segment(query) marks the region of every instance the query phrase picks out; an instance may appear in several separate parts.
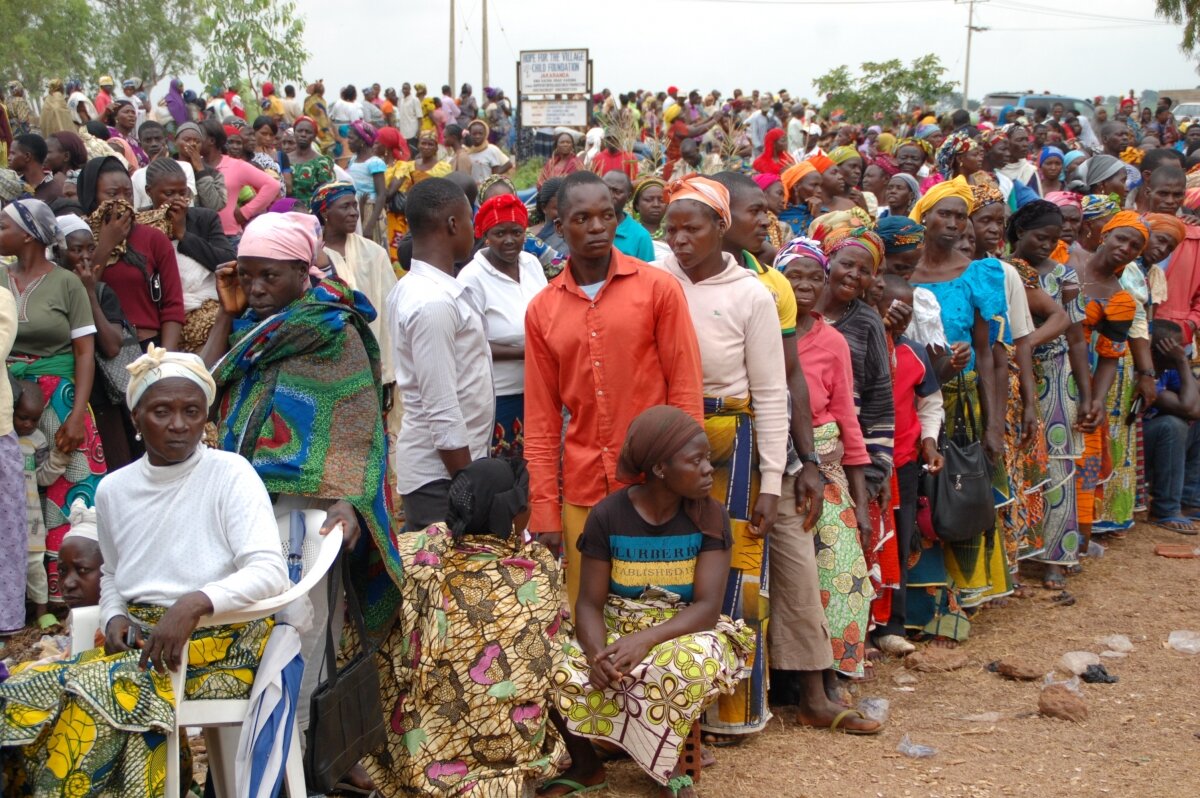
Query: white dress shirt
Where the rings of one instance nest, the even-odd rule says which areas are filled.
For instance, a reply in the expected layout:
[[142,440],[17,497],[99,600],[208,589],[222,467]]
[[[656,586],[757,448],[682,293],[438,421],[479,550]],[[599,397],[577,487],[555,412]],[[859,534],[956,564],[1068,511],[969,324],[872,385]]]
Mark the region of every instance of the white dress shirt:
[[[457,277],[475,296],[476,304],[483,308],[488,341],[500,345],[525,346],[525,311],[531,299],[547,285],[545,274],[537,258],[521,251],[518,262],[519,283],[494,267],[481,249]],[[495,360],[493,370],[496,396],[520,395],[524,392],[524,360]]]
[[387,298],[388,316],[394,330],[392,340],[396,388],[400,393],[405,411],[393,459],[401,495],[450,476],[437,452],[469,447],[472,460],[487,456],[494,423],[494,393],[491,355],[487,339],[483,312],[461,282],[426,262],[414,259],[409,274],[392,288]]

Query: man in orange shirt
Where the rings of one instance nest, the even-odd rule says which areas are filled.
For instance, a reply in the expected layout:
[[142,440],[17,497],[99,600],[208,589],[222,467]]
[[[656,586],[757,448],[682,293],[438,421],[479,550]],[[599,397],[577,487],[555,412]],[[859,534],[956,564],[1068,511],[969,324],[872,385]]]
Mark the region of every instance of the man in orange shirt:
[[[572,613],[579,588],[580,556],[576,546],[591,508],[620,486],[614,472],[629,424],[643,410],[662,403],[678,407],[703,422],[702,370],[697,341],[686,301],[677,281],[665,272],[620,253],[612,246],[618,219],[609,188],[591,171],[566,176],[558,193],[559,216],[555,226],[566,241],[571,254],[565,270],[529,303],[526,313],[525,455],[530,473],[530,531],[552,548],[565,542],[566,580]],[[564,409],[568,415],[564,444],[563,431]]]

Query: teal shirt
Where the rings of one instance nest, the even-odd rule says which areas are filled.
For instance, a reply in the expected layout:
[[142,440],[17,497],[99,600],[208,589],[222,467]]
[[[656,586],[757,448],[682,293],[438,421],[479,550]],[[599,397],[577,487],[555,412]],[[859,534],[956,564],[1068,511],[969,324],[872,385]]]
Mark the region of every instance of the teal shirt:
[[629,214],[626,214],[616,229],[614,245],[619,251],[628,256],[636,258],[648,263],[653,262],[656,258],[653,241],[649,232]]

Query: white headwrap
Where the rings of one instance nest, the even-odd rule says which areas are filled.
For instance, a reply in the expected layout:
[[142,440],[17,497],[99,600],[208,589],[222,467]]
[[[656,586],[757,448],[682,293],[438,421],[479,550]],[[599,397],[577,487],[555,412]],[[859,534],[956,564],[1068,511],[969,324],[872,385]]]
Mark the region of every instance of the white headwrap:
[[98,542],[97,519],[96,509],[87,506],[83,498],[77,498],[71,503],[69,519],[71,527],[68,533],[64,536],[64,541],[73,537],[83,538]]
[[78,232],[87,231],[90,235],[92,232],[90,225],[83,219],[77,215],[73,214],[67,214],[56,217],[63,239],[72,234]]
[[206,396],[207,403],[210,407],[216,398],[216,388],[215,381],[199,356],[189,353],[173,352],[151,344],[148,351],[131,364],[126,367],[131,376],[126,392],[127,405],[132,411],[142,396],[154,383],[167,378],[180,377],[193,382],[200,387]]

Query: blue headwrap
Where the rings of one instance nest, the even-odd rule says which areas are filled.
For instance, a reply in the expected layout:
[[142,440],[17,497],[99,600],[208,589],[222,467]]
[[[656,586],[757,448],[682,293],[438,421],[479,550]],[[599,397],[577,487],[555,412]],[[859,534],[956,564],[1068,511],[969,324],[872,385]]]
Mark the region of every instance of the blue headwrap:
[[1057,147],[1049,145],[1045,145],[1041,150],[1038,159],[1038,165],[1041,166],[1047,159],[1056,158],[1063,161],[1065,166],[1065,157],[1063,151]]
[[354,196],[356,192],[353,183],[345,182],[330,182],[321,186],[315,191],[311,204],[312,212],[323,225],[326,221],[325,215],[329,207],[340,198],[347,196]]
[[896,254],[911,251],[923,243],[925,229],[923,225],[905,216],[890,215],[879,220],[875,231],[885,243],[885,254]]

